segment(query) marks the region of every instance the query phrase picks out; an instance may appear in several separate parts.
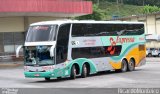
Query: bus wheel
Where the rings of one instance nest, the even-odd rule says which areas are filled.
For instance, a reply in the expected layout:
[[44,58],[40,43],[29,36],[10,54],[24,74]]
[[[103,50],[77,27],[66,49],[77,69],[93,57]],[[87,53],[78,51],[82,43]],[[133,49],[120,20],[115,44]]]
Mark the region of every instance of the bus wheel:
[[128,71],[132,71],[135,70],[135,61],[132,59],[130,59],[130,61],[128,65]]
[[85,63],[82,68],[82,72],[81,77],[83,78],[87,77],[87,72],[88,74],[87,68]]
[[75,65],[73,65],[71,69],[71,77],[70,75],[71,79],[75,79],[76,77],[76,71],[77,71],[75,67]]
[[127,61],[126,60],[122,60],[121,71],[122,72],[126,72],[127,70]]
[[47,81],[50,81],[50,77],[45,77],[46,82]]

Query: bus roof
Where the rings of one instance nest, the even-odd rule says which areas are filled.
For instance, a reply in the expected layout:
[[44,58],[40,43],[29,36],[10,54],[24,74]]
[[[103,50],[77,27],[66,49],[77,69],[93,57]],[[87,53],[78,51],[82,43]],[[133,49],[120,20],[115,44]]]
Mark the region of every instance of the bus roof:
[[33,23],[29,26],[40,25],[51,25],[55,24],[59,25],[67,23],[92,23],[95,24],[93,23],[97,24],[95,23],[101,24],[99,23],[103,24],[107,23],[112,24],[145,24],[142,22],[134,22],[120,21],[101,21],[87,20],[56,20],[52,21],[45,21],[34,23]]

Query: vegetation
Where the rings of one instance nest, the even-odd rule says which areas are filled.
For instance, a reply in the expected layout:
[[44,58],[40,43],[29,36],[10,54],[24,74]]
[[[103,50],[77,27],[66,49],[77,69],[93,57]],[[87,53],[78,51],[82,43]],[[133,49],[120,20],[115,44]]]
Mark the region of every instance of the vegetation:
[[104,19],[105,17],[105,11],[99,8],[98,7],[95,3],[93,6],[93,13],[89,15],[81,16],[76,18],[76,19],[81,20],[89,19],[91,20],[95,19],[93,20],[106,20]]
[[74,19],[84,20],[88,19],[97,20],[109,20],[113,18],[118,17],[130,16],[134,15],[147,14],[160,11],[160,8],[156,6],[160,6],[160,0],[90,0],[88,1],[92,1],[94,5],[93,6],[93,14],[82,16],[76,18]]
[[145,14],[147,14],[156,12],[160,11],[160,8],[156,6],[152,6],[146,5],[145,7],[144,5],[143,12]]

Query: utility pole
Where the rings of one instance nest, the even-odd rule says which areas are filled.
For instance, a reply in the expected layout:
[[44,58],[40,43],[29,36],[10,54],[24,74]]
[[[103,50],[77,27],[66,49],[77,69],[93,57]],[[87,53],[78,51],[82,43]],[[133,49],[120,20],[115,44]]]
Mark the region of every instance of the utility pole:
[[97,0],[97,4],[99,7],[99,0]]
[[119,4],[119,0],[117,0],[117,6]]
[[117,0],[117,8],[119,14],[119,0]]
[[123,4],[123,0],[121,0],[121,4]]
[[145,0],[143,0],[143,7],[145,4]]

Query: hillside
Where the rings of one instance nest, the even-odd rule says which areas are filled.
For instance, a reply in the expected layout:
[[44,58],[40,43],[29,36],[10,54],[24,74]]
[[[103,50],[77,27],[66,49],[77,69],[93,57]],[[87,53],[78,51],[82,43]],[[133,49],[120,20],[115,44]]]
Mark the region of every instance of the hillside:
[[98,8],[99,7],[102,11],[103,9],[103,11],[105,15],[103,19],[110,19],[114,16],[120,16],[118,17],[128,16],[140,14],[142,14],[143,6],[130,5],[122,4],[117,5],[117,3],[104,1],[103,2],[99,2]]
[[110,2],[103,0],[101,1],[98,2],[100,3],[94,2],[93,3],[93,14],[82,16],[74,18],[72,19],[84,20],[88,19],[97,20],[109,20],[113,18],[111,17],[118,17],[116,16],[121,17],[134,15],[143,14],[143,6],[130,5],[126,4],[118,4],[115,2]]

